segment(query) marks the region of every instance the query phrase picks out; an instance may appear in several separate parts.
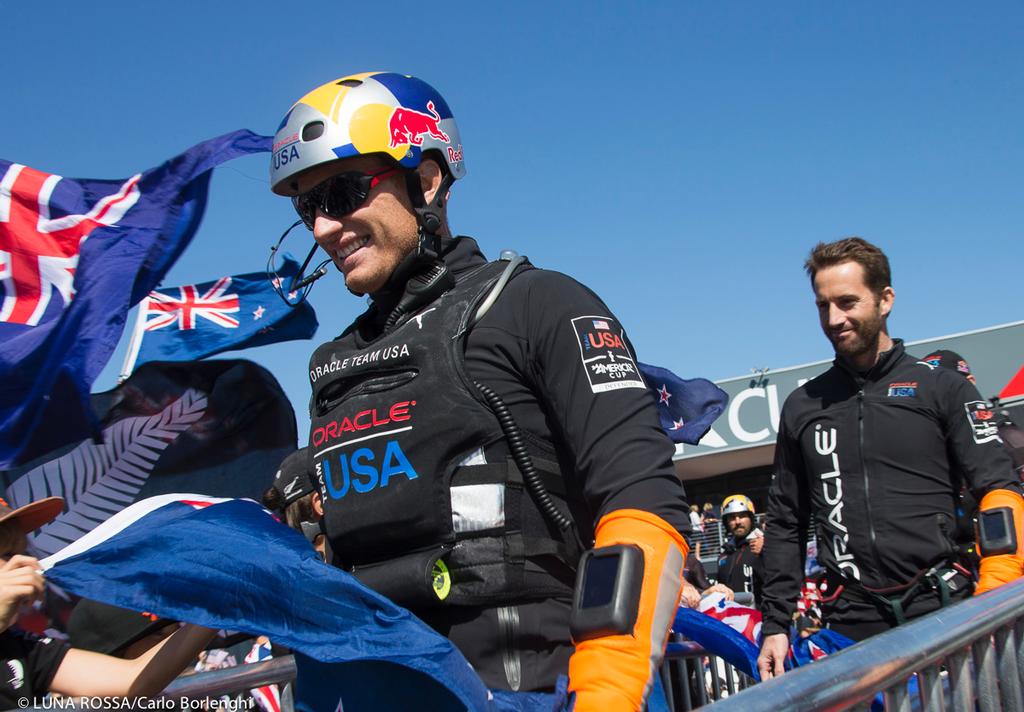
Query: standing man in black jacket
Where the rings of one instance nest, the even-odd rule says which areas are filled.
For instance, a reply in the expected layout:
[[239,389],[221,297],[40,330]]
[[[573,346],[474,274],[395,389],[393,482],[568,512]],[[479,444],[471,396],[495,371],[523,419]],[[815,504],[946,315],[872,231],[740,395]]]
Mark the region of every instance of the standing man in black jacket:
[[[654,399],[641,379],[632,347],[611,311],[593,292],[570,278],[512,257],[488,263],[472,238],[451,236],[447,216],[449,190],[465,173],[463,148],[451,109],[438,91],[419,79],[398,73],[372,72],[341,77],[309,92],[290,108],[275,136],[270,182],[275,193],[291,197],[299,216],[356,295],[370,295],[370,307],[336,339],[320,346],[310,359],[312,464],[325,511],[322,521],[335,564],[411,611],[455,643],[490,687],[524,691],[550,689],[565,671],[579,712],[641,709],[657,672],[681,592],[689,518],[683,490],[672,464],[673,446],[660,428]],[[583,581],[579,622],[569,637],[575,573],[582,549],[600,549],[604,567]],[[617,611],[607,611],[616,580],[630,589]]]
[[737,593],[747,593],[753,595],[755,605],[759,605],[763,580],[763,562],[761,557],[764,541],[763,531],[756,526],[754,504],[747,496],[740,494],[728,496],[723,502],[721,510],[722,521],[729,534],[724,544],[718,563],[717,582]]
[[1021,550],[1024,499],[994,425],[991,408],[965,378],[907,355],[900,340],[889,337],[885,323],[895,301],[888,260],[879,248],[858,237],[815,246],[805,266],[814,290],[821,326],[837,352],[833,367],[789,395],[781,415],[764,553],[765,579],[762,608],[764,640],[758,664],[763,678],[783,673],[789,625],[803,577],[804,535],[814,514],[819,560],[829,574],[823,610],[827,626],[857,641],[970,595],[972,581],[955,563],[955,508],[960,487],[958,472],[981,503],[981,511],[1013,517],[1006,528],[1011,539],[982,559],[978,592],[993,588],[1024,574]]

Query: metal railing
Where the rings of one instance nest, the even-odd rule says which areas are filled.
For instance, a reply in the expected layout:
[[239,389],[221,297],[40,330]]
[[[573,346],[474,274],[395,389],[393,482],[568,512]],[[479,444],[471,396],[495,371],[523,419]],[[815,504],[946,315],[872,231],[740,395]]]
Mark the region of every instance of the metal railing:
[[159,696],[165,698],[178,699],[183,697],[193,699],[212,698],[266,685],[286,683],[296,679],[296,666],[293,655],[288,655],[261,662],[250,663],[232,667],[186,675],[176,678]]
[[[1024,712],[1024,578],[983,595],[952,605],[759,685],[695,643],[676,637],[670,642],[661,674],[670,709],[680,712],[713,705],[716,712],[748,712],[784,710],[798,712],[867,708],[879,693],[883,695],[885,710],[908,712],[914,709],[960,712]],[[295,679],[295,664],[291,655],[268,661],[177,678],[162,695],[168,697],[211,697],[272,683],[284,683]]]
[[737,670],[722,659],[713,655],[694,642],[684,640],[677,634],[670,641],[660,673],[668,707],[675,712],[687,712],[728,697],[754,684],[754,680]]
[[[1024,672],[1024,578],[983,595],[952,605],[815,662],[715,703],[715,712],[772,710],[813,711],[867,707],[879,692],[883,694],[885,709],[908,712],[913,708],[967,712],[1023,711],[1022,682]],[[916,700],[907,687],[912,677],[916,683]]]
[[[662,681],[669,707],[674,712],[688,712],[736,693],[754,684],[753,680],[724,661],[705,650],[699,645],[676,635],[669,644],[661,671]],[[187,675],[177,678],[161,693],[160,697],[172,699],[188,698],[193,699],[216,698],[222,695],[232,695],[252,688],[270,684],[284,685],[295,679],[296,667],[292,654],[271,660]],[[293,705],[290,690],[282,689],[281,712],[291,712]]]

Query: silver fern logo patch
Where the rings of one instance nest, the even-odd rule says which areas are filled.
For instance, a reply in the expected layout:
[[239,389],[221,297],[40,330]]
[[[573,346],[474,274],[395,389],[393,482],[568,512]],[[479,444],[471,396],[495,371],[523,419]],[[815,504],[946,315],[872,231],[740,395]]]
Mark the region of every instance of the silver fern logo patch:
[[7,683],[12,690],[17,690],[24,685],[24,668],[23,663],[19,660],[11,660],[6,663],[11,676]]
[[65,511],[30,537],[32,549],[39,556],[51,555],[90,531],[118,511],[133,503],[167,447],[205,415],[208,401],[206,395],[194,389],[189,389],[158,414],[121,419],[104,430],[102,445],[86,440],[69,452],[22,475],[8,488],[7,499],[15,508],[57,493],[66,499]]

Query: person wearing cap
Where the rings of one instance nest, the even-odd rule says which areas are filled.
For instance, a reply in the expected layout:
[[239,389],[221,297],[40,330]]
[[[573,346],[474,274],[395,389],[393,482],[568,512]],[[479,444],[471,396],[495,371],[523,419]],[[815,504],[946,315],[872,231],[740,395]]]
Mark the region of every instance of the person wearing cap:
[[24,704],[21,700],[37,699],[50,692],[71,696],[133,697],[154,695],[159,692],[190,663],[214,635],[214,631],[194,625],[186,625],[135,658],[128,660],[71,646],[64,642],[12,630],[21,608],[39,599],[43,592],[44,582],[38,559],[25,555],[28,534],[54,519],[63,510],[64,502],[61,497],[49,497],[13,510],[0,498],[0,632],[0,657],[5,674],[0,676],[0,709],[13,709]]
[[763,641],[757,665],[763,679],[782,674],[789,649],[790,626],[804,579],[806,533],[813,515],[817,540],[817,560],[825,569],[828,596],[822,600],[823,621],[829,628],[858,641],[968,597],[974,588],[970,573],[955,558],[955,510],[961,474],[981,504],[982,516],[995,516],[1004,527],[983,538],[978,593],[1018,578],[1024,570],[1024,498],[1008,457],[998,441],[990,406],[967,380],[908,354],[901,341],[888,335],[887,319],[896,303],[889,262],[883,251],[863,238],[852,237],[815,246],[806,263],[821,327],[836,352],[832,368],[793,391],[781,409],[763,555],[765,573],[761,604]]
[[754,519],[755,510],[752,500],[744,495],[738,494],[727,497],[723,502],[721,509],[722,521],[730,535],[724,541],[718,564],[717,585],[726,587],[730,593],[741,592],[753,595],[755,604],[760,604],[760,592],[763,579],[763,563],[760,555],[764,541],[764,533],[758,528]]
[[[312,461],[333,561],[423,620],[455,643],[490,688],[548,691],[567,670],[577,711],[641,709],[658,668],[681,592],[689,519],[683,488],[672,466],[673,446],[660,428],[654,400],[639,374],[635,353],[620,322],[595,293],[567,276],[535,267],[514,252],[490,263],[472,238],[452,235],[448,218],[451,186],[466,175],[464,148],[451,110],[439,91],[413,76],[374,71],[335,79],[306,94],[289,109],[274,139],[270,182],[274,193],[291,198],[299,216],[356,296],[369,295],[369,308],[336,339],[318,347],[310,360]],[[594,547],[619,572],[639,555],[643,575],[622,580],[639,596],[613,627],[601,630],[594,611],[573,613],[574,591],[617,581],[576,576],[581,553]]]
[[[1009,416],[1006,411],[994,411],[997,431],[1013,463],[1014,469],[1020,480],[1024,482],[1024,433]],[[965,377],[971,384],[976,386],[977,382],[967,361],[957,352],[949,350],[939,350],[927,356],[922,360],[934,366],[955,371]]]
[[321,495],[316,489],[310,466],[310,455],[308,447],[304,447],[289,455],[283,460],[272,484],[262,495],[262,503],[264,507],[281,515],[288,526],[303,534],[322,558],[327,559],[326,542],[320,523],[323,516],[323,508]]

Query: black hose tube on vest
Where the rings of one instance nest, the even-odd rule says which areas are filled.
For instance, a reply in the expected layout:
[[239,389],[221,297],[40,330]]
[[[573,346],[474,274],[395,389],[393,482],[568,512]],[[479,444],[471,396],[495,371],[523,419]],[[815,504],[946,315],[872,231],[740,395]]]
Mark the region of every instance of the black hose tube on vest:
[[549,494],[533,464],[520,430],[511,413],[498,394],[488,387],[474,380],[474,385],[478,388],[494,412],[505,435],[512,456],[523,477],[524,483],[544,516],[562,532],[573,531],[573,522],[559,510]]

